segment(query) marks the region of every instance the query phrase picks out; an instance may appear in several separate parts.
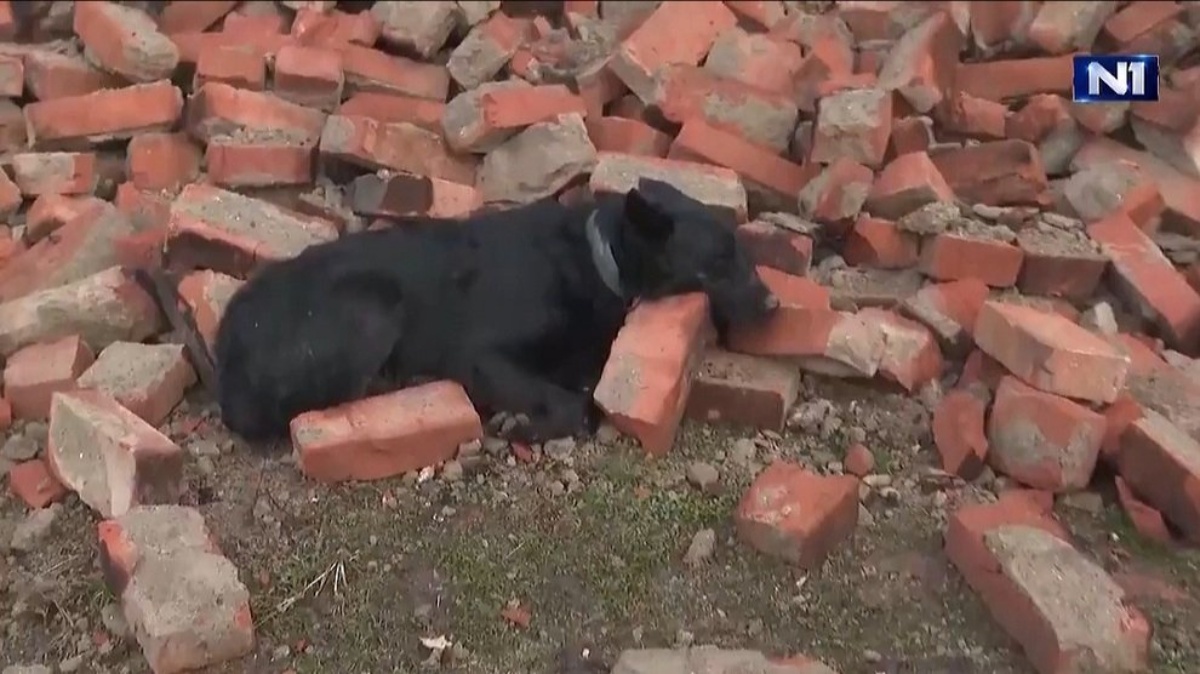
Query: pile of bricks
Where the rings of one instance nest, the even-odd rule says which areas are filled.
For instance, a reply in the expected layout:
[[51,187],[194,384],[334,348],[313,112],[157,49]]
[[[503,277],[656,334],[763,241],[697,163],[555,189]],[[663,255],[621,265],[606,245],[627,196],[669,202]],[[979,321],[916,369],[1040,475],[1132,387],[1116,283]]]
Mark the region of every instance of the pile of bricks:
[[[196,379],[179,346],[145,343],[164,331],[152,301],[121,268],[158,263],[189,272],[178,287],[209,342],[230,295],[257,266],[403,213],[459,217],[479,208],[629,189],[642,175],[662,179],[739,221],[737,233],[785,306],[767,327],[731,334],[725,351],[714,347],[704,297],[691,295],[638,306],[618,338],[595,397],[614,425],[655,455],[670,452],[682,417],[782,430],[802,372],[879,381],[936,399],[932,431],[945,470],[969,481],[988,465],[1028,488],[954,514],[946,552],[1041,671],[1132,671],[1146,664],[1150,628],[1103,571],[1076,550],[1045,504],[1048,495],[1084,488],[1100,461],[1115,467],[1121,501],[1140,531],[1159,540],[1200,538],[1200,281],[1194,237],[1200,230],[1200,69],[1182,60],[1196,43],[1200,2],[606,2],[567,0],[546,16],[492,1],[383,2],[353,14],[325,1],[160,2],[0,3],[0,120],[0,212],[11,225],[0,229],[0,356],[6,360],[0,418],[49,419],[48,455],[12,468],[9,486],[32,507],[44,507],[71,490],[100,514],[105,568],[157,673],[244,654],[253,645],[244,592],[228,562],[192,568],[220,557],[195,512],[178,506],[184,454],[156,428]],[[318,480],[379,479],[440,464],[485,432],[460,386],[440,382],[297,418],[292,435],[302,471]],[[780,462],[761,473],[734,515],[747,544],[802,566],[817,564],[856,527],[858,481]],[[1159,102],[1072,104],[1073,53],[1157,52],[1164,74]],[[157,581],[163,569],[188,576],[191,590],[226,607],[205,627],[162,625],[163,604],[183,600]]]

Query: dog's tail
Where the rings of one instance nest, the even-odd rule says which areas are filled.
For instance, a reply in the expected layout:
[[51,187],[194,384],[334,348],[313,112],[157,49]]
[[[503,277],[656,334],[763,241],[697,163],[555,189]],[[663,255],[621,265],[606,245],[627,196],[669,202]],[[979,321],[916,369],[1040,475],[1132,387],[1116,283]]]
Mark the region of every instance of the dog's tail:
[[158,267],[138,268],[132,270],[133,278],[155,301],[160,311],[165,317],[172,330],[181,337],[192,365],[201,383],[214,398],[218,392],[217,372],[214,358],[196,325],[193,313],[178,291],[177,283],[166,271]]

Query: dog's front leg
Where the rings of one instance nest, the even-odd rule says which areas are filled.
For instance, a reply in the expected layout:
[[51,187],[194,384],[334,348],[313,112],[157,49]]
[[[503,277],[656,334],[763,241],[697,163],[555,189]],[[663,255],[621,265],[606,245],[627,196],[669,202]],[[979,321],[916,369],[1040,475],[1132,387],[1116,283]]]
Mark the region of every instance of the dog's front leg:
[[589,424],[590,398],[584,393],[571,391],[525,369],[503,356],[496,354],[477,359],[466,387],[469,397],[478,405],[513,414],[525,414],[529,419],[529,424],[515,429],[512,434],[513,439],[530,442],[539,442],[586,432]]

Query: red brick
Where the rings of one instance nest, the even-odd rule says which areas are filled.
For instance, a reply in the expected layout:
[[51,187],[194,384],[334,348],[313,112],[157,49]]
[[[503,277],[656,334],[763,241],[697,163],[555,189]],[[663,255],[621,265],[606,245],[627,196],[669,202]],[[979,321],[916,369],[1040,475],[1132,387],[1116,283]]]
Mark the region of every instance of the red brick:
[[0,96],[18,98],[22,96],[25,84],[25,76],[23,60],[16,56],[0,55]]
[[333,115],[328,119],[321,137],[320,150],[322,154],[374,169],[383,168],[443,179],[474,186],[477,162],[473,157],[454,154],[439,134],[407,123],[380,123],[368,118]]
[[443,102],[447,100],[449,92],[450,76],[445,66],[423,63],[354,44],[336,46],[343,56],[343,68],[348,93],[373,92],[399,94]]
[[938,168],[925,152],[912,152],[896,157],[886,166],[874,182],[866,201],[866,209],[875,216],[896,220],[925,205],[937,201],[954,201],[955,194]]
[[352,96],[339,106],[335,114],[343,116],[357,116],[369,118],[381,123],[406,122],[439,133],[442,128],[442,120],[446,107],[446,103],[420,98],[382,93],[364,92]]
[[846,472],[861,478],[874,473],[876,466],[875,458],[871,451],[864,445],[860,443],[855,443],[846,449],[844,460],[844,464]]
[[1063,97],[1055,94],[1038,94],[1030,98],[1025,105],[1007,120],[1005,133],[1009,138],[1024,140],[1035,144],[1040,142],[1064,124],[1073,121],[1069,104]]
[[1119,279],[1118,290],[1138,306],[1143,315],[1152,316],[1166,341],[1175,348],[1187,352],[1194,351],[1200,338],[1200,297],[1174,268],[1155,243],[1124,216],[1116,215],[1088,226],[1088,233],[1101,247],[1111,260],[1115,277]]
[[13,156],[12,161],[14,181],[20,189],[21,193],[27,196],[38,196],[44,194],[84,195],[93,193],[97,184],[96,157],[95,153],[47,152],[45,153],[24,153]]
[[370,12],[381,24],[381,39],[386,45],[405,52],[414,54],[417,58],[428,60],[443,47],[456,27],[461,13],[456,4],[449,2],[432,2],[403,4],[389,3],[372,7]]
[[767,359],[726,352],[718,349],[709,349],[697,371],[685,409],[685,416],[706,423],[721,422],[754,428],[782,431],[791,405],[795,402],[799,389],[799,371],[794,367]]
[[1130,53],[1158,53],[1166,51],[1160,48],[1163,40],[1169,40],[1171,30],[1183,16],[1185,8],[1175,3],[1150,0],[1137,0],[1113,15],[1106,21],[1101,32],[1101,40],[1114,51]]
[[2,171],[0,171],[0,218],[7,218],[15,214],[23,204],[22,191],[19,186]]
[[1089,484],[1098,458],[1105,429],[1105,417],[1063,397],[1043,392],[1026,385],[1014,377],[1004,377],[999,384],[988,421],[989,461],[998,471],[1034,488],[1061,493],[1083,489]]
[[34,200],[26,214],[26,226],[24,234],[24,241],[29,244],[33,244],[41,240],[77,216],[93,203],[90,199],[50,193],[40,196]]
[[482,206],[482,196],[475,187],[438,179],[404,173],[392,173],[386,177],[370,174],[358,177],[351,185],[351,206],[355,213],[369,217],[398,218],[415,215],[449,218],[466,216]]
[[610,117],[590,118],[585,121],[590,138],[598,151],[657,157],[666,157],[673,141],[670,136],[638,120],[621,117],[609,116]]
[[1044,52],[1053,55],[1088,49],[1094,42],[1104,23],[1113,12],[1116,6],[1101,3],[1076,6],[1054,4],[1041,6],[1029,27],[1028,38]]
[[[1101,445],[1100,458],[1115,467],[1119,456],[1121,443],[1121,437],[1126,429],[1135,421],[1141,418],[1145,412],[1144,407],[1128,393],[1122,392],[1113,403],[1105,407],[1103,411],[1106,421],[1105,437]],[[1137,376],[1137,367],[1132,370],[1133,376]]]
[[1000,206],[1019,205],[1039,205],[1045,201],[1048,180],[1037,149],[1028,142],[1019,140],[1004,140],[939,152],[931,156],[932,161],[957,196],[969,202]]
[[189,102],[187,117],[188,130],[194,137],[207,142],[218,136],[237,135],[240,140],[251,141],[258,140],[313,145],[321,135],[326,116],[320,111],[298,105],[265,93],[236,88],[226,84],[213,82],[206,84],[192,96]]
[[959,91],[951,94],[941,102],[935,111],[940,130],[962,137],[991,140],[1001,139],[1011,135],[1006,130],[1009,114],[1008,107],[1001,103],[977,97]]
[[1194,95],[1190,92],[1183,92],[1162,86],[1158,100],[1131,105],[1130,125],[1136,139],[1145,149],[1182,173],[1194,178],[1200,176],[1200,161],[1194,156],[1200,149],[1200,118],[1197,114]]
[[59,98],[80,96],[93,93],[104,89],[116,88],[126,85],[119,76],[102,71],[92,66],[81,56],[64,55],[48,51],[33,51],[26,55],[23,60],[26,85],[33,97],[41,102]]
[[451,78],[465,90],[472,89],[494,78],[512,59],[523,43],[529,38],[531,26],[529,20],[512,18],[502,12],[496,12],[481,23],[471,28],[461,43],[451,52],[446,68]]
[[902,313],[923,323],[938,336],[944,350],[961,356],[971,346],[975,322],[978,314],[989,293],[987,285],[974,277],[950,282],[927,285],[900,305]]
[[[873,175],[871,169],[849,158],[841,158],[836,160],[814,177],[803,185],[798,196],[798,208],[800,215],[828,225],[847,224],[858,216],[872,187]],[[810,164],[805,167],[806,172],[820,165]]]
[[[605,108],[627,94],[628,90],[618,77],[606,66],[611,58],[593,64],[575,76],[575,86],[587,107],[587,117],[602,117]],[[633,96],[634,100],[640,100]]]
[[251,37],[261,34],[287,34],[290,29],[290,22],[287,17],[279,13],[267,14],[247,14],[240,11],[235,11],[226,15],[222,23],[221,33]]
[[1147,410],[1144,416],[1130,424],[1121,436],[1118,460],[1119,471],[1134,494],[1156,509],[1181,530],[1186,540],[1192,543],[1200,542],[1200,467],[1197,460],[1200,455],[1200,444],[1158,412]]
[[214,139],[208,143],[205,153],[207,173],[214,184],[225,187],[260,187],[294,185],[307,185],[313,182],[315,148],[309,146],[269,143],[240,142],[226,139]]
[[878,88],[887,91],[897,91],[917,113],[928,113],[943,99],[954,81],[959,52],[962,46],[962,37],[949,14],[944,12],[938,12],[927,18],[904,34],[891,49],[880,70]]
[[786,19],[786,13],[782,3],[771,0],[725,0],[724,4],[741,19],[748,21],[758,27],[770,30]]
[[450,148],[459,152],[486,152],[521,130],[531,125],[554,120],[557,116],[573,113],[583,115],[587,112],[583,99],[563,85],[531,86],[507,82],[483,84],[478,88],[458,95],[448,104],[440,127]]
[[877,325],[884,335],[884,346],[878,368],[879,374],[886,380],[896,383],[912,394],[926,384],[939,378],[943,368],[943,360],[935,336],[921,324],[903,317],[891,311],[877,308],[865,308],[858,312],[859,318]]
[[[221,555],[198,510],[179,506],[136,508],[118,518],[105,520],[97,526],[100,551],[99,564],[111,593],[120,599],[121,606],[149,668],[160,673],[191,671],[243,658],[255,649],[254,621],[247,589],[238,578],[238,568]],[[174,612],[164,614],[158,608],[172,605]],[[188,619],[195,614],[204,614],[203,622]]]
[[140,230],[159,228],[164,228],[168,225],[170,210],[170,200],[161,193],[139,190],[129,182],[119,184],[114,202],[119,211],[127,216],[133,224],[135,229]]
[[1074,300],[1086,300],[1095,292],[1108,265],[1108,258],[1100,250],[1082,231],[1068,232],[1051,228],[1030,227],[1020,231],[1017,236],[1018,245],[1023,253],[1023,261],[1017,286],[1024,293],[1033,295],[1064,298]]
[[747,354],[770,356],[802,356],[823,354],[833,326],[840,318],[831,308],[829,291],[812,280],[759,266],[758,275],[779,299],[782,307],[763,326],[733,330],[728,336],[731,350]]
[[986,403],[973,393],[961,389],[948,392],[939,402],[932,415],[931,428],[935,445],[938,451],[943,469],[967,480],[974,480],[982,474],[988,455],[989,447],[985,430]]
[[330,111],[340,105],[345,81],[342,65],[342,55],[336,51],[312,47],[286,46],[279,50],[274,59],[273,91],[283,99],[302,105]]
[[719,76],[736,80],[765,90],[788,94],[794,90],[793,80],[800,69],[804,58],[798,44],[767,35],[751,34],[737,26],[721,32],[705,59],[704,67]]
[[[118,339],[141,340],[160,332],[160,315],[152,299],[118,267],[114,266],[100,272],[0,303],[0,356],[8,357],[21,348],[40,342],[50,342],[75,334],[88,336],[88,344],[94,351]],[[57,312],[46,312],[45,306],[57,307]]]
[[682,160],[701,161],[731,169],[741,177],[748,190],[759,193],[769,201],[790,204],[796,195],[813,176],[812,171],[783,159],[777,155],[738,136],[711,125],[699,119],[693,119],[684,124],[671,146],[667,157]]
[[1090,224],[1121,212],[1141,229],[1150,235],[1157,229],[1166,204],[1156,182],[1142,169],[1133,163],[1121,161],[1091,165],[1074,173],[1062,186],[1062,197],[1072,214]]
[[659,85],[654,91],[654,98],[647,103],[657,107],[667,121],[682,124],[697,118],[779,153],[785,152],[790,144],[799,115],[796,104],[789,96],[758,89],[738,81],[721,78],[703,68],[687,65],[668,66],[659,76]]
[[1158,188],[1166,205],[1164,216],[1184,231],[1193,234],[1200,233],[1200,180],[1185,175],[1161,160],[1145,152],[1140,152],[1107,138],[1092,138],[1087,141],[1072,160],[1072,170],[1082,170],[1115,161],[1127,161],[1136,165]]
[[842,92],[822,99],[818,106],[818,115],[814,131],[814,137],[809,159],[815,162],[829,163],[840,158],[849,158],[874,169],[880,168],[883,164],[891,131],[892,105],[892,91],[877,89],[861,89]]
[[1118,475],[1114,481],[1119,503],[1138,533],[1160,544],[1167,545],[1172,542],[1172,537],[1162,513],[1142,501],[1136,497],[1124,479]]
[[5,398],[10,401],[15,418],[44,420],[49,417],[51,395],[57,391],[68,390],[74,386],[75,380],[94,362],[94,355],[88,346],[76,335],[51,342],[32,345],[17,352],[7,362],[4,371]]
[[171,411],[183,398],[185,392],[196,380],[196,375],[188,361],[181,344],[143,344],[127,342],[115,342],[104,349],[88,369],[77,378],[76,385],[82,389],[96,389],[105,392],[127,409],[152,426],[157,426],[164,422]]
[[665,455],[672,448],[691,388],[693,370],[698,365],[712,330],[708,317],[708,301],[702,294],[693,293],[640,304],[630,314],[613,344],[609,357],[594,393],[594,399],[612,424],[620,431],[635,438],[647,453],[658,456]]
[[0,152],[13,152],[24,150],[28,144],[27,133],[24,116],[21,108],[10,100],[0,99]]
[[973,278],[981,280],[993,287],[1004,288],[1013,286],[1017,281],[1023,263],[1023,251],[1018,247],[1003,241],[983,236],[976,236],[966,232],[960,233],[946,232],[927,240],[922,247],[920,262],[920,272],[931,278],[941,281],[959,280]]
[[112,255],[112,239],[132,231],[129,221],[108,203],[97,200],[88,200],[86,208],[76,217],[59,228],[54,236],[43,239],[0,268],[0,303],[32,292],[71,282],[103,269],[114,263]]
[[157,132],[140,135],[132,139],[127,146],[127,170],[131,183],[139,189],[153,191],[178,189],[197,178],[200,171],[201,152],[184,133]]
[[970,4],[970,32],[978,51],[993,55],[1012,43],[1024,39],[1029,25],[1038,8],[1038,4],[1029,0],[980,3]]
[[223,18],[239,4],[236,0],[208,0],[200,2],[184,1],[175,0],[166,4],[161,13],[158,20],[158,28],[165,33],[194,32],[203,31],[211,27]]
[[265,201],[248,197],[209,185],[191,184],[186,187],[172,203],[166,254],[172,266],[208,268],[237,277],[243,276],[265,263],[293,257],[309,246],[337,238],[337,231],[331,223],[303,217]]
[[649,105],[654,99],[655,75],[664,67],[677,64],[698,65],[708,52],[719,34],[737,25],[737,17],[723,3],[710,2],[701,4],[686,4],[666,3],[661,5],[628,37],[623,41],[608,66],[631,91]]
[[1027,307],[988,300],[978,314],[975,328],[975,341],[980,349],[997,360],[1026,383],[1048,393],[1094,402],[1111,403],[1124,387],[1130,364],[1129,359],[1099,337],[1059,315]]
[[[127,139],[148,132],[167,130],[179,120],[183,109],[183,99],[180,91],[167,80],[115,89],[107,89],[80,96],[62,97],[30,104],[24,108],[31,145],[38,148],[50,149],[61,144]],[[79,110],[87,110],[87,115],[80,115]]]
[[211,270],[198,270],[183,277],[178,286],[179,294],[192,312],[198,331],[210,349],[214,348],[217,329],[225,308],[233,294],[242,283],[240,280]]
[[171,78],[179,62],[178,47],[160,31],[153,18],[141,9],[112,2],[96,1],[84,3],[75,9],[73,21],[74,30],[92,59],[105,70],[116,73],[134,83],[147,83]]
[[18,28],[12,9],[12,3],[8,0],[4,0],[4,2],[0,2],[0,39],[11,41],[15,39],[17,34]]
[[81,500],[105,517],[121,516],[133,506],[177,502],[183,491],[183,450],[106,394],[91,389],[56,393],[52,399],[47,457],[51,472],[65,485],[78,493]]
[[50,472],[46,463],[42,458],[19,463],[12,467],[8,473],[10,490],[30,508],[35,509],[45,508],[66,496],[67,490]]
[[1060,56],[1053,56],[959,64],[954,77],[955,85],[962,91],[973,96],[995,101],[1007,101],[1042,93],[1070,94],[1073,80],[1073,55],[1067,54]]
[[739,226],[735,233],[739,242],[756,265],[772,268],[790,275],[807,276],[813,251],[813,242],[811,238],[764,221],[755,221]]
[[12,425],[13,415],[11,405],[6,398],[0,397],[0,432],[7,432]]
[[366,47],[374,46],[380,36],[382,27],[379,21],[368,11],[351,14],[337,10],[327,12],[306,8],[298,11],[291,27],[291,34],[300,44],[314,46],[325,46],[341,44],[354,44]]
[[740,224],[746,221],[747,214],[746,191],[739,176],[729,169],[692,162],[607,152],[598,154],[598,159],[589,181],[589,187],[593,193],[626,193],[632,189],[640,178],[650,178],[667,182],[691,197],[720,212],[729,214]]
[[[987,607],[993,618],[1020,645],[1036,671],[1046,673],[1072,671],[1139,671],[1147,666],[1150,637],[1149,622],[1129,601],[1119,586],[1098,566],[1071,548],[1067,532],[1047,513],[1048,505],[1036,503],[1033,493],[1017,491],[1004,494],[997,503],[964,507],[952,514],[946,536],[945,553]],[[1054,593],[1073,593],[1070,599],[1053,600]]]
[[253,91],[263,91],[266,87],[266,62],[262,54],[252,49],[238,46],[223,46],[206,50],[200,55],[196,65],[191,88],[198,93],[208,83],[218,83]]
[[438,464],[453,459],[460,444],[481,438],[483,433],[480,419],[462,387],[450,381],[440,381],[356,401],[334,408],[303,413],[291,421],[291,437],[301,470],[308,477],[325,482],[384,479]]
[[919,239],[915,235],[900,231],[893,222],[864,215],[860,215],[848,236],[842,252],[843,257],[848,264],[883,269],[904,269],[915,265],[919,257]]
[[245,34],[241,33],[207,32],[182,32],[169,35],[179,51],[179,64],[196,64],[204,53],[215,50],[233,47],[246,50],[264,59],[275,54],[282,47],[296,42],[291,36],[266,33]]
[[741,499],[733,517],[738,539],[760,552],[804,569],[817,569],[835,548],[851,539],[858,522],[858,480],[852,476],[822,476],[809,472],[799,465],[777,460],[761,472]]
[[913,25],[927,18],[940,8],[930,2],[917,2],[905,7],[905,11],[898,11],[899,2],[891,1],[877,2],[853,2],[848,5],[840,6],[838,14],[845,22],[850,32],[859,42],[894,41],[903,36]]

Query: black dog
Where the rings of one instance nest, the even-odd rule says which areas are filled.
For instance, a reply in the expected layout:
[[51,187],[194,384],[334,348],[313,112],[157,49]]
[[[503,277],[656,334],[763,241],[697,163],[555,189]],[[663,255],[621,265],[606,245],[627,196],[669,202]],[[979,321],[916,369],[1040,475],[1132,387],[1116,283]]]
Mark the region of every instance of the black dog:
[[550,198],[511,210],[477,214],[464,221],[418,218],[385,230],[364,232],[308,248],[295,258],[266,266],[232,297],[219,327],[215,352],[221,413],[227,426],[250,441],[283,437],[295,415],[361,398],[382,372],[394,388],[425,378],[457,380],[480,411],[524,414],[531,422],[517,432],[525,440],[538,441],[587,431],[594,408],[590,396],[632,301],[695,291],[707,292],[717,329],[764,320],[778,305],[734,236],[734,224],[666,183],[644,179],[626,195],[602,195],[592,204],[565,206]]

